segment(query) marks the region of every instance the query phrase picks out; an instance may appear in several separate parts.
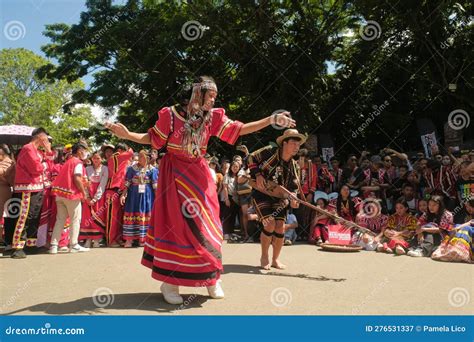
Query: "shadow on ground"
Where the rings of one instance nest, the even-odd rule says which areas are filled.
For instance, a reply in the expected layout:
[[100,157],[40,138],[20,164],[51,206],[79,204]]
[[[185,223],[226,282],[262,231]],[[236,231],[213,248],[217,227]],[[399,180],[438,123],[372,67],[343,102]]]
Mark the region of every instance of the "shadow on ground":
[[149,311],[149,314],[156,313],[163,313],[178,314],[182,310],[186,310],[192,308],[201,308],[204,302],[212,299],[206,296],[195,294],[187,295],[183,293],[184,303],[181,305],[171,305],[165,302],[160,293],[130,293],[126,294],[116,294],[107,296],[87,297],[68,302],[60,303],[47,302],[27,307],[10,312],[4,312],[3,315],[23,314],[29,312],[37,314],[63,315],[76,314],[84,315],[113,314],[113,310],[132,310]]
[[[181,310],[186,310],[192,308],[202,308],[204,303],[211,299],[207,296],[196,294],[183,294],[184,303],[178,306],[167,304],[160,293],[126,293],[124,294],[111,294],[86,297],[72,301],[62,303],[46,302],[9,312],[3,312],[2,315],[9,315],[31,313],[39,314],[62,315],[79,314],[84,315],[113,314],[113,310],[136,310],[160,313],[179,314]],[[293,274],[282,271],[266,271],[254,266],[233,264],[224,265],[224,274],[229,274],[234,273],[269,276],[299,278],[304,280],[342,282],[346,280],[345,278],[330,278],[323,276],[312,276],[305,274]],[[191,288],[189,292],[193,292]]]
[[345,278],[330,278],[323,276],[318,276],[316,277],[305,274],[294,274],[288,273],[284,271],[268,271],[260,269],[259,267],[246,265],[229,264],[224,266],[224,274],[232,273],[236,273],[258,275],[271,276],[286,277],[299,278],[308,280],[319,281],[325,281],[342,282],[346,280]]

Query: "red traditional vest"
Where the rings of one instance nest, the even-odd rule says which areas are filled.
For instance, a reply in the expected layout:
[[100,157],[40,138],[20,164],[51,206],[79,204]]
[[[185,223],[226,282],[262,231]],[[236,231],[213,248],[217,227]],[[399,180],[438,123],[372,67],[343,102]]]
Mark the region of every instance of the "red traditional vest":
[[[74,170],[76,166],[82,162],[78,157],[72,157],[68,159],[62,167],[57,177],[53,182],[52,187],[52,193],[57,196],[73,200],[82,199],[82,194],[75,184],[74,179]],[[83,166],[83,178],[85,175],[85,170]]]
[[[383,184],[384,182],[384,178],[386,171],[383,169],[379,169],[378,172],[378,180],[380,184]],[[366,180],[370,184],[371,175],[371,171],[370,168],[364,171],[364,175]]]
[[314,164],[310,161],[306,161],[303,168],[301,168],[301,180],[302,190],[305,195],[309,193],[313,193],[316,191],[317,185],[317,174],[318,174],[316,165]]
[[125,184],[125,176],[127,168],[128,168],[130,159],[132,158],[134,153],[132,149],[129,149],[128,151],[120,153],[118,152],[114,153],[108,160],[108,172],[109,178],[105,189],[115,189],[113,188],[123,189]]

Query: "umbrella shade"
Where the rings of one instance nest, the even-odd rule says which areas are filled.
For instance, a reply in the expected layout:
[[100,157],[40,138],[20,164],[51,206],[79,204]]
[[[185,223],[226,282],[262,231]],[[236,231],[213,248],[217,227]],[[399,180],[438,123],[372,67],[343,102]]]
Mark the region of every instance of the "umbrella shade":
[[3,126],[0,126],[0,143],[4,143],[10,145],[22,145],[26,144],[31,141],[31,133],[36,128],[27,126],[19,125],[7,125]]

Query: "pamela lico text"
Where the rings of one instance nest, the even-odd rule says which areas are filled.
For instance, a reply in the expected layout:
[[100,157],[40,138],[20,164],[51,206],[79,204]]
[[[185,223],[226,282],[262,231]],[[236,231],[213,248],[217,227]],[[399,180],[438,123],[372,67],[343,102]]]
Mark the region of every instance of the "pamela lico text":
[[423,326],[423,332],[465,332],[466,330],[467,329],[463,326],[452,325],[450,326]]

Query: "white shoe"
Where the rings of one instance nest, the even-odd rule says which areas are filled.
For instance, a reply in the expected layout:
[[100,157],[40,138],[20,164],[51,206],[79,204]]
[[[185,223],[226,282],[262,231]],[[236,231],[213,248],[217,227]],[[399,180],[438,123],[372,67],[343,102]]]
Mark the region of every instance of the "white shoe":
[[422,257],[424,256],[423,253],[422,249],[414,249],[416,250],[412,250],[408,251],[407,255],[413,257]]
[[100,246],[100,241],[98,240],[92,240],[92,248],[99,248]]
[[217,280],[216,284],[212,286],[208,286],[207,289],[210,297],[214,299],[221,299],[225,297],[224,291],[223,290],[221,284],[222,281],[220,280],[221,279]]
[[83,247],[78,244],[77,244],[72,247],[71,247],[69,252],[72,253],[87,252],[91,250],[88,248]]
[[56,246],[52,245],[49,250],[49,254],[57,254],[58,252],[58,246]]
[[179,286],[170,284],[165,282],[164,281],[160,288],[161,292],[163,295],[165,301],[170,304],[177,305],[181,304],[185,301],[183,301],[183,297],[179,295]]
[[61,246],[63,247],[59,247],[58,251],[61,253],[67,253],[69,252],[69,248],[66,246]]
[[87,248],[91,248],[91,239],[87,239],[85,243],[84,242],[84,247]]

